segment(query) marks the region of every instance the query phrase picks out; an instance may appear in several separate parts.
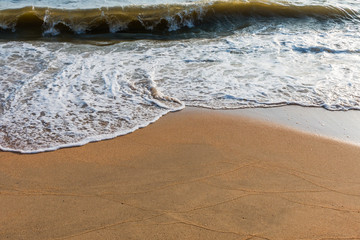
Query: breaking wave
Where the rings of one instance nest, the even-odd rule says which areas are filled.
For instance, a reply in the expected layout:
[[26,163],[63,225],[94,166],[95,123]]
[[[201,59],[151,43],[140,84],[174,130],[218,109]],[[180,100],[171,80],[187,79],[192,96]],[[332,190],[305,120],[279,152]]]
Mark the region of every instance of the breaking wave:
[[214,2],[148,5],[134,5],[118,7],[106,7],[94,9],[62,9],[38,7],[26,7],[18,9],[6,9],[0,11],[0,36],[13,37],[35,37],[58,36],[74,37],[80,35],[119,34],[115,37],[121,38],[125,36],[118,33],[129,34],[149,33],[159,35],[167,35],[172,33],[206,31],[225,31],[238,28],[244,25],[244,19],[255,18],[305,18],[309,17],[319,19],[346,19],[355,20],[359,18],[358,12],[352,9],[331,6],[315,5],[297,5],[285,3],[278,3],[259,1],[218,1]]

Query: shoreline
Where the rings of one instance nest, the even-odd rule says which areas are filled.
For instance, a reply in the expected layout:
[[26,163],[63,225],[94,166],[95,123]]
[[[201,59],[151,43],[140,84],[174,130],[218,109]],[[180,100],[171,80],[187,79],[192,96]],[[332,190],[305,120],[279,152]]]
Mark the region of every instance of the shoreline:
[[308,134],[316,135],[320,137],[327,138],[349,144],[360,146],[360,127],[358,123],[360,120],[360,111],[356,110],[338,111],[332,111],[317,107],[307,107],[296,105],[288,105],[286,106],[268,108],[252,108],[240,109],[233,111],[225,111],[223,113],[239,115],[245,117],[279,125]]
[[249,121],[254,121],[261,122],[265,124],[275,125],[295,131],[299,131],[305,134],[308,134],[341,142],[352,145],[360,146],[360,125],[357,123],[360,122],[360,111],[356,110],[340,111],[332,111],[317,107],[307,107],[296,105],[285,105],[287,106],[269,107],[261,107],[234,109],[213,109],[201,107],[187,107],[173,111],[168,112],[163,115],[157,117],[146,125],[141,125],[127,131],[119,133],[114,133],[95,136],[92,136],[75,143],[69,143],[62,145],[35,150],[21,150],[13,148],[0,148],[0,152],[9,152],[23,154],[36,154],[56,151],[67,148],[81,147],[85,145],[102,141],[112,140],[112,139],[128,135],[147,127],[155,123],[165,116],[172,114],[179,114],[179,112],[210,112],[216,114],[230,115],[246,119]]
[[[82,146],[35,154],[22,154],[0,151],[0,208],[1,239],[119,239],[225,239],[360,239],[360,210],[358,206],[360,195],[359,159],[360,147],[356,145],[293,129],[273,119],[262,110],[250,111],[234,110],[218,111],[193,108],[171,113],[146,127],[129,134],[112,139],[87,144]],[[241,111],[250,114],[265,114],[264,118],[244,115]]]

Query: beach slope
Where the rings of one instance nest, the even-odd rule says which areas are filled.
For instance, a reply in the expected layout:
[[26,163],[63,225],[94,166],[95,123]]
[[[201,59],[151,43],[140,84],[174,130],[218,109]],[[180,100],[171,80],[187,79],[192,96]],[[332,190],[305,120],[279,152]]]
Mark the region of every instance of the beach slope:
[[360,147],[290,129],[282,126],[222,112],[198,109],[169,114],[150,126],[130,134],[113,139],[46,153],[25,155],[0,151],[0,239],[360,239]]

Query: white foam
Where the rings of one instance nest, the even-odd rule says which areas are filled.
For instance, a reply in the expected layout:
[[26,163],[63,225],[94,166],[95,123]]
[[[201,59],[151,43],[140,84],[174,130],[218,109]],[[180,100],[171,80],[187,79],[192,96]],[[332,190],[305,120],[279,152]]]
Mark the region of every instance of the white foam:
[[0,141],[1,149],[28,153],[52,150],[62,147],[75,146],[128,133],[149,124],[168,112],[181,109],[186,105],[221,109],[228,108],[261,107],[295,104],[306,106],[324,107],[331,110],[360,109],[360,58],[359,54],[360,42],[355,40],[360,38],[359,27],[319,22],[309,19],[300,20],[293,19],[286,22],[274,22],[270,23],[254,22],[247,28],[236,31],[233,35],[211,39],[194,39],[171,41],[130,41],[102,47],[83,44],[34,42],[30,43],[16,42],[0,43],[0,97],[1,103],[0,114]]
[[[170,111],[175,111],[183,108],[183,104],[175,102],[170,98],[160,97],[154,98],[151,93],[151,89],[156,88],[151,77],[156,77],[156,73],[151,73],[155,67],[151,64],[139,66],[128,61],[126,49],[115,52],[105,52],[86,46],[82,49],[60,43],[55,49],[48,49],[41,46],[24,43],[9,43],[2,45],[1,51],[6,57],[7,67],[0,70],[9,73],[1,77],[1,83],[10,82],[1,86],[1,90],[6,93],[2,98],[4,105],[0,121],[0,136],[2,149],[29,153],[52,150],[62,147],[81,145],[93,141],[110,138],[128,133],[147,125]],[[9,85],[13,86],[13,90],[7,89]],[[22,68],[29,69],[27,73]]]

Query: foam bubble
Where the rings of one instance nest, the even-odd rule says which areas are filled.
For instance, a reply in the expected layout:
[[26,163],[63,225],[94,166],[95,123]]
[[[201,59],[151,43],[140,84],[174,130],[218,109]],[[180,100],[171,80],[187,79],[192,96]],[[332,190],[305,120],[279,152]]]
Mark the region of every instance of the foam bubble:
[[153,81],[155,65],[145,63],[141,67],[128,61],[126,48],[116,52],[97,50],[87,46],[81,49],[64,44],[41,46],[42,44],[13,43],[1,44],[1,50],[7,64],[1,71],[8,73],[1,77],[1,91],[5,93],[1,98],[3,105],[0,121],[0,132],[1,146],[3,150],[13,150],[23,152],[33,152],[56,149],[60,147],[77,145],[92,141],[108,138],[128,133],[145,126],[154,121],[169,111],[175,111],[184,107],[182,103],[164,95],[159,90],[157,95],[152,94],[156,89],[156,85]]
[[336,22],[318,22],[313,19],[289,19],[285,22],[251,22],[247,28],[239,29],[229,36],[206,39],[193,39],[170,41],[130,41],[102,47],[93,45],[49,42],[0,42],[0,140],[1,149],[25,152],[35,152],[56,149],[60,147],[79,145],[92,141],[113,137],[131,132],[152,122],[168,112],[181,109],[186,105],[220,109],[230,108],[279,106],[289,104],[322,107],[332,110],[360,109],[359,64],[360,35],[359,26]]

